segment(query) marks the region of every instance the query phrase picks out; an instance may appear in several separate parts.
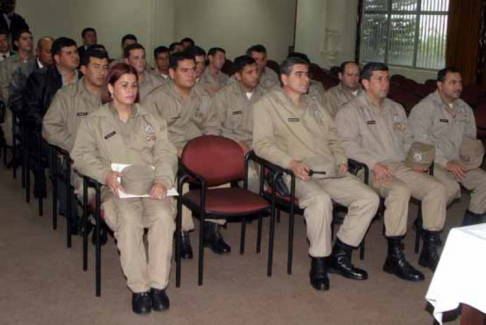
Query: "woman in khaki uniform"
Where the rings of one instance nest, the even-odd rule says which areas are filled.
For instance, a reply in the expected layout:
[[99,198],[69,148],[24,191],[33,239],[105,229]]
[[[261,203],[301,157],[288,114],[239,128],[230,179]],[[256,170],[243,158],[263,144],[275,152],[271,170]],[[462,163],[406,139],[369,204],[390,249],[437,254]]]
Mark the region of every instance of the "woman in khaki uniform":
[[[102,94],[103,106],[91,114],[80,124],[74,146],[71,153],[75,166],[79,173],[93,178],[105,185],[103,195],[103,207],[107,224],[114,232],[120,254],[121,265],[129,287],[132,292],[132,308],[135,313],[146,314],[152,310],[163,311],[169,309],[169,300],[165,292],[169,279],[174,227],[175,205],[173,200],[167,197],[167,190],[173,187],[177,166],[177,156],[175,148],[168,140],[166,122],[155,117],[138,104],[138,79],[136,71],[128,65],[122,63],[114,65],[110,70]],[[120,198],[119,193],[123,190],[118,180],[123,174],[111,170],[111,163],[153,166],[155,170],[155,178],[148,197],[140,198]],[[143,239],[144,228],[148,228],[148,263]]]

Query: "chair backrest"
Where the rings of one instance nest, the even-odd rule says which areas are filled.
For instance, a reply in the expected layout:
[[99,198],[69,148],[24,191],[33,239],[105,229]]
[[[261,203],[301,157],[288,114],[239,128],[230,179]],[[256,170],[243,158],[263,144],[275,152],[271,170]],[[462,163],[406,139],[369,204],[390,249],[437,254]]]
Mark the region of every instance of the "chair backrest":
[[217,186],[234,181],[244,180],[245,174],[245,159],[243,151],[239,145],[233,140],[219,136],[207,135],[195,138],[187,143],[181,155],[181,163],[191,172],[202,176],[206,182],[206,186]]

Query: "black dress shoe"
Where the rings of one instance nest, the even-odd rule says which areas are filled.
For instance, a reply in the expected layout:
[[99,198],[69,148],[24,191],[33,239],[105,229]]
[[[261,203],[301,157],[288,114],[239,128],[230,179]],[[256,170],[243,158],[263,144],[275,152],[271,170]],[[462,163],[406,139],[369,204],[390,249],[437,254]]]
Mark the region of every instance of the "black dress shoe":
[[330,286],[326,267],[325,258],[312,258],[311,264],[310,277],[310,282],[313,288],[317,290],[322,291],[328,290]]
[[150,296],[153,310],[156,311],[160,312],[168,310],[170,305],[170,302],[165,290],[163,290],[151,288],[150,292]]
[[[102,224],[100,228],[100,246],[105,246],[108,240],[108,230],[106,225],[104,224]],[[94,226],[92,226],[94,230],[92,234],[92,236],[91,240],[93,245],[96,245],[96,227]]]
[[192,259],[193,257],[193,252],[190,240],[189,234],[190,233],[185,231],[181,231],[181,237],[180,250],[181,258],[186,259]]
[[204,222],[204,246],[210,248],[214,253],[219,254],[227,253],[231,252],[231,248],[224,240],[220,232],[221,226],[218,224],[211,222]]
[[357,280],[365,280],[369,277],[366,271],[355,267],[351,262],[351,255],[353,247],[349,246],[342,242],[338,239],[336,239],[336,242],[333,248],[333,252],[328,260],[328,272],[333,273],[339,274],[347,278]]
[[419,259],[419,264],[423,267],[429,268],[430,270],[434,272],[438,264],[440,257],[438,253],[438,248],[439,232],[433,231],[424,230],[425,234],[423,247]]
[[145,314],[149,314],[151,311],[152,307],[152,303],[150,295],[148,291],[147,292],[139,293],[133,293],[132,296],[132,309],[134,313],[143,315]]
[[417,270],[411,265],[407,261],[403,252],[403,248],[402,241],[403,237],[396,236],[394,237],[387,237],[388,243],[388,255],[386,259],[385,263],[382,270],[388,273],[393,274],[402,279],[409,281],[424,281],[424,276],[421,272]]

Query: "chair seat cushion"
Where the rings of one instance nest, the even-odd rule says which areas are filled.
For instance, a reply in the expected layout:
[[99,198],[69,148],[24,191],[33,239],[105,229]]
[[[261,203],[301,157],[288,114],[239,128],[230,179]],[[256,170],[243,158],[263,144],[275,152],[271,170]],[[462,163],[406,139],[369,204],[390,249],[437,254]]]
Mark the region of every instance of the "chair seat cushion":
[[[206,189],[206,204],[205,209],[207,214],[224,215],[242,215],[256,213],[259,211],[269,208],[268,202],[262,197],[247,190],[239,188],[215,188],[215,189]],[[201,190],[193,190],[183,195],[183,199],[194,206],[199,207],[200,205]]]

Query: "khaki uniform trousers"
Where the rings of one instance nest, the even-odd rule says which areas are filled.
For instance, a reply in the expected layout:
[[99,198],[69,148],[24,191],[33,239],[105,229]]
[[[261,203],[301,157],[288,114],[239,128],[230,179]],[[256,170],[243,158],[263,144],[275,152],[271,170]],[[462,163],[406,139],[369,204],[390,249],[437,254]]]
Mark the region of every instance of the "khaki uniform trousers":
[[[248,190],[258,194],[259,190],[259,176],[255,168],[254,164],[250,164],[248,175]],[[182,216],[182,222],[181,226],[182,230],[186,232],[193,231],[195,227],[194,222],[192,216],[192,212],[187,208],[183,205]],[[226,225],[226,219],[204,219],[208,222],[216,223],[220,225]],[[183,187],[183,194],[186,194],[189,190],[189,185],[186,183]],[[230,187],[230,184],[223,184],[220,188]],[[243,186],[243,182],[241,182],[240,186]]]
[[423,228],[430,231],[439,231],[443,229],[446,217],[447,193],[445,186],[428,174],[416,172],[402,163],[386,163],[394,172],[393,180],[389,183],[384,185],[379,185],[374,184],[373,173],[370,173],[372,187],[377,191],[379,195],[385,199],[385,205],[386,209],[384,215],[385,228],[387,237],[405,235],[407,228],[408,213],[410,197],[414,197],[422,202]]
[[456,180],[454,176],[443,167],[435,163],[434,175],[441,183],[445,185],[448,191],[450,201],[460,197],[460,187],[458,183],[462,184],[465,188],[471,191],[471,197],[469,207],[470,211],[476,214],[482,214],[486,213],[486,171],[480,168],[467,171],[465,178],[461,180]]
[[[333,200],[342,205],[348,207],[348,213],[336,236],[344,243],[354,247],[359,246],[379,206],[379,197],[374,191],[352,175],[349,174],[342,178],[316,179],[312,179],[305,181],[296,178],[296,196],[299,200],[299,207],[303,209],[307,227],[307,237],[310,243],[309,254],[313,257],[325,257],[330,255],[332,250],[332,238],[331,231]],[[290,176],[287,181],[290,189]]]
[[[120,199],[110,193],[104,197],[110,196],[103,204],[105,215],[105,221],[114,232],[120,254],[120,259],[123,272],[127,280],[127,284],[131,291],[135,293],[147,292],[150,288],[164,289],[168,286],[171,264],[173,241],[173,235],[175,228],[175,201],[169,197],[163,200],[156,200],[148,198],[136,198]],[[144,234],[144,228],[148,228],[148,262],[143,238]]]

